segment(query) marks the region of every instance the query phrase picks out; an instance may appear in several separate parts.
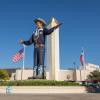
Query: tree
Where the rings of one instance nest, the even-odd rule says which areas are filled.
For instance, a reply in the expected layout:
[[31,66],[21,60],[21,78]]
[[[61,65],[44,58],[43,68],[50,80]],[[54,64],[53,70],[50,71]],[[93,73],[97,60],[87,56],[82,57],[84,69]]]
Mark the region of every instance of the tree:
[[98,80],[96,81],[100,80],[100,71],[98,70],[94,70],[96,71],[91,72],[89,76],[88,74],[88,80],[94,81],[92,80]]
[[10,79],[9,76],[8,72],[5,70],[0,70],[0,80],[9,80]]

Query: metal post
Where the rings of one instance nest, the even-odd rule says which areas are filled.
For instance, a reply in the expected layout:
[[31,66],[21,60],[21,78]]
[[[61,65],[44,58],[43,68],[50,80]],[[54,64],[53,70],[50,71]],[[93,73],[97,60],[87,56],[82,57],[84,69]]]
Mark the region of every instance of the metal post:
[[21,72],[21,80],[23,80],[23,73],[25,66],[25,45],[23,45],[24,50],[23,53],[23,66]]

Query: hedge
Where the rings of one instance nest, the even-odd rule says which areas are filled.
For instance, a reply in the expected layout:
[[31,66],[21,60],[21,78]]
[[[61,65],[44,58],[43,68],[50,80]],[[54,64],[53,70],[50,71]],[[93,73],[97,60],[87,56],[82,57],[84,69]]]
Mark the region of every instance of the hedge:
[[22,81],[12,81],[6,82],[8,81],[2,81],[0,82],[0,86],[79,86],[79,83],[71,82],[61,81],[57,81],[43,80],[24,80]]

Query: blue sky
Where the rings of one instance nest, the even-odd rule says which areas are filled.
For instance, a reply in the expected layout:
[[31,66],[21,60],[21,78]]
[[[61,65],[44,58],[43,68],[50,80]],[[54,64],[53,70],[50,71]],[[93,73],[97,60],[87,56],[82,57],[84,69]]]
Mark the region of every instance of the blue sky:
[[[18,43],[20,39],[24,39],[25,40],[29,39],[32,33],[35,28],[33,21],[35,18],[40,17],[44,19],[45,19],[47,23],[52,17],[54,17],[60,22],[64,22],[64,23],[60,28],[60,65],[62,69],[65,69],[69,67],[73,67],[73,62],[76,62],[76,65],[80,66],[79,56],[80,58],[81,47],[84,47],[85,57],[86,63],[88,63],[88,62],[100,65],[100,14],[100,0],[0,0],[0,67],[3,68],[14,68],[21,67],[22,65],[22,60],[17,63],[13,63],[11,59],[11,58],[16,52],[22,48],[22,46]],[[33,45],[30,46],[26,48],[26,53],[25,66],[31,68],[33,64]]]

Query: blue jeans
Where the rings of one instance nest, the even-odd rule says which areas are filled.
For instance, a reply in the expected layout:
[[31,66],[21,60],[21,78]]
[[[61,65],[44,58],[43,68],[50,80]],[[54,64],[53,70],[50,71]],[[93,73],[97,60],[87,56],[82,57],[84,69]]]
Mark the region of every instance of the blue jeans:
[[[34,67],[37,67],[36,71],[36,75],[38,75],[40,73],[39,70],[42,71],[40,72],[44,74],[44,63],[45,51],[45,47],[34,47]],[[40,67],[42,67],[42,70],[40,70]],[[33,67],[33,69],[34,69],[34,68]]]
[[35,47],[34,50],[34,66],[37,66],[44,65],[44,61],[45,51],[45,47]]

